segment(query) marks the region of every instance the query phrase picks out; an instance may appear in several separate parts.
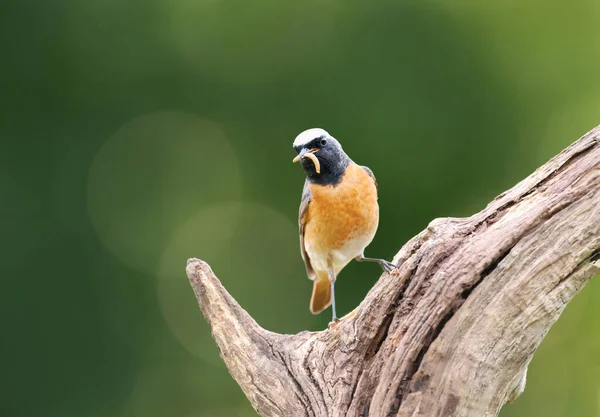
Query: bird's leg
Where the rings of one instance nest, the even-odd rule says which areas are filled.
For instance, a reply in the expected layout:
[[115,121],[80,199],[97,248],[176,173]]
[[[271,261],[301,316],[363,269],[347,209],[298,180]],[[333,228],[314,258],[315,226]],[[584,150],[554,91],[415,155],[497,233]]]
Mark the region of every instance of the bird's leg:
[[335,291],[334,287],[335,287],[336,276],[335,273],[331,267],[328,272],[328,277],[330,282],[331,288],[331,297],[332,303],[331,301],[332,315],[332,321],[330,322],[328,327],[331,328],[335,326],[339,320],[337,317],[336,310]]
[[395,269],[399,267],[398,266],[390,262],[383,259],[371,258],[364,257],[364,254],[358,255],[355,259],[360,262],[377,262],[382,268],[385,272],[391,272]]

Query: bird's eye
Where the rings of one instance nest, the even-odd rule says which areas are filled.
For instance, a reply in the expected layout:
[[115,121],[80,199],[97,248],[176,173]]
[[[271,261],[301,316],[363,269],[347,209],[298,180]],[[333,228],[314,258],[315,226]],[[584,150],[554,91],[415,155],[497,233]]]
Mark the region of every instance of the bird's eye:
[[319,143],[321,146],[325,146],[327,143],[327,139],[321,139]]

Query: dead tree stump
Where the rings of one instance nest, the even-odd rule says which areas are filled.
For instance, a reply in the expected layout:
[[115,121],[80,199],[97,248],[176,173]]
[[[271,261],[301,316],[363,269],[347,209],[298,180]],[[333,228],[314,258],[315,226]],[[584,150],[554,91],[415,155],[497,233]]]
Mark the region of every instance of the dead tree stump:
[[600,131],[599,127],[590,132],[511,189],[497,197],[482,211],[468,218],[444,218],[435,220],[401,249],[393,261],[401,267],[391,274],[383,274],[361,304],[333,329],[289,335],[276,334],[261,328],[224,288],[206,263],[197,259],[188,260],[187,273],[201,308],[229,370],[259,414],[265,417],[421,416],[425,417],[474,416],[496,416],[505,403],[513,400],[524,390],[527,367],[538,346],[567,304],[600,269]]

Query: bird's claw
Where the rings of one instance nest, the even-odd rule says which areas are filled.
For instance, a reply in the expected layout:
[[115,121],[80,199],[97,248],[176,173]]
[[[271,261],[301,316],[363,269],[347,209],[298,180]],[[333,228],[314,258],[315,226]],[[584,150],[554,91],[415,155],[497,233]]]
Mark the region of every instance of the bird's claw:
[[331,329],[335,327],[339,324],[340,320],[338,318],[334,318],[328,325],[328,329]]
[[398,268],[399,267],[391,262],[384,260],[383,260],[379,263],[383,270],[388,273],[391,273],[393,270]]

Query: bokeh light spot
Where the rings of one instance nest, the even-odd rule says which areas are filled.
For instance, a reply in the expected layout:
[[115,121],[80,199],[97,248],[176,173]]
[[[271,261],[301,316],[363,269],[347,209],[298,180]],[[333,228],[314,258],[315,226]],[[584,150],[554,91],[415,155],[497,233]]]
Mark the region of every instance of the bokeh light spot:
[[217,205],[203,211],[192,218],[176,232],[162,257],[159,269],[158,297],[164,317],[174,335],[187,350],[211,363],[220,365],[220,360],[208,326],[204,320],[184,272],[186,260],[190,257],[198,257],[207,261],[228,290],[237,300],[263,327],[275,331],[295,333],[307,329],[314,320],[308,309],[312,284],[306,277],[298,247],[298,233],[296,225],[282,214],[262,204],[246,202]]
[[234,238],[235,231],[242,208],[241,204],[237,202],[230,202],[211,206],[203,210],[193,217],[176,231],[161,259],[158,272],[158,293],[160,306],[164,316],[171,330],[179,342],[192,353],[210,363],[221,365],[216,346],[211,336],[210,329],[203,318],[189,283],[185,276],[185,270],[186,260],[191,257],[199,257],[211,263],[222,259],[223,253],[227,253],[225,248]]
[[239,198],[241,190],[241,181],[237,158],[225,135],[211,122],[190,114],[179,112],[158,112],[138,118],[127,124],[105,143],[96,156],[90,169],[88,187],[88,211],[96,232],[103,244],[118,258],[129,265],[143,271],[155,271],[157,262],[173,230],[201,207],[216,201]]

